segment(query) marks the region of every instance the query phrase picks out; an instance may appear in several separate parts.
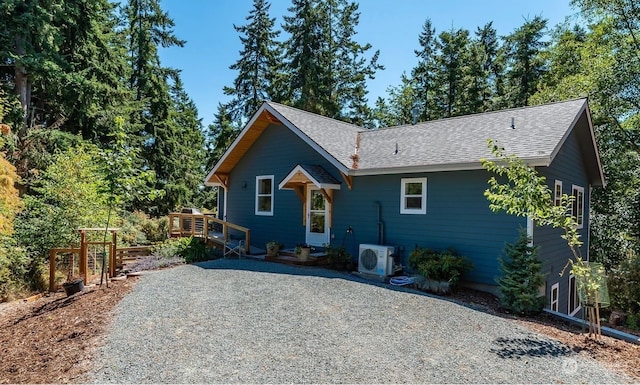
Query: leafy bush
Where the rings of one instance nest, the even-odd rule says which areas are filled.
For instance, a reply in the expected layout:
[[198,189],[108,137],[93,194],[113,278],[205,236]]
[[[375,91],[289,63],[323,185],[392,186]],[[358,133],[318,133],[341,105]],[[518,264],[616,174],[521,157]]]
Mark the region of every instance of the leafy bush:
[[619,265],[611,270],[609,276],[609,286],[611,295],[612,303],[614,307],[630,314],[640,314],[640,256],[632,251],[628,251],[623,259],[619,263]]
[[502,276],[496,280],[499,286],[502,295],[501,300],[502,306],[518,314],[533,314],[542,311],[545,303],[545,297],[540,295],[539,289],[545,280],[541,272],[541,263],[537,257],[538,248],[530,245],[531,238],[527,235],[525,231],[521,230],[518,238],[514,244],[509,243],[505,246],[504,253],[499,259]]
[[460,255],[452,248],[442,251],[435,251],[428,248],[417,247],[409,254],[409,267],[413,269],[426,278],[437,281],[449,282],[451,286],[455,286],[459,280],[461,275],[471,270],[473,266],[471,262],[465,257]]
[[29,261],[24,250],[16,246],[14,239],[0,235],[0,302],[13,299],[27,292],[29,289],[25,283],[29,265]]
[[344,246],[334,247],[330,245],[326,245],[326,252],[328,259],[329,265],[333,268],[339,270],[344,270],[349,268],[351,264],[352,260],[352,256],[349,254]]
[[117,224],[121,229],[119,233],[119,237],[122,242],[126,244],[148,244],[157,242],[161,242],[167,239],[168,229],[168,217],[152,218],[140,211],[136,211],[132,213],[126,212],[121,213],[121,221]]
[[187,238],[175,238],[169,239],[153,247],[153,254],[163,258],[170,258],[178,256],[184,259],[184,261],[188,263],[212,259],[214,253],[207,249],[205,242],[200,238],[189,237]]

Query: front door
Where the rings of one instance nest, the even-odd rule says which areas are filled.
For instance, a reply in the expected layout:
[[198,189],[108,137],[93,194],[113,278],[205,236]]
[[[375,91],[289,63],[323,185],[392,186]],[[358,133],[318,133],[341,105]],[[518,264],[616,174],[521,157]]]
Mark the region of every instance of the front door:
[[307,201],[306,205],[307,209],[306,234],[306,243],[313,246],[321,246],[325,244],[329,244],[330,239],[329,218],[329,203],[319,189],[310,187],[307,192]]

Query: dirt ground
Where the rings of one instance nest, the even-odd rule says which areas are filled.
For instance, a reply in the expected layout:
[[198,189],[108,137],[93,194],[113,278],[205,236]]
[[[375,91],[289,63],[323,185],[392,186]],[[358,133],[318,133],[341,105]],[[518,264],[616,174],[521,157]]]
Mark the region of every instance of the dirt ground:
[[88,286],[80,293],[67,297],[64,292],[53,293],[30,302],[18,301],[0,305],[0,383],[79,383],[87,380],[84,376],[91,367],[94,349],[101,345],[105,330],[112,318],[114,306],[131,290],[137,278],[130,278],[123,281],[116,281],[109,283],[109,287]]
[[[18,301],[8,304],[0,304],[0,383],[80,383],[88,380],[85,376],[90,369],[95,348],[102,344],[106,329],[112,319],[114,306],[135,286],[136,278],[129,278],[123,281],[110,282],[109,288],[88,287],[83,291],[70,297],[60,292],[29,302]],[[564,343],[577,353],[594,358],[613,370],[630,376],[640,382],[640,346],[603,336],[598,342],[582,333],[580,328],[572,327],[550,316],[541,315],[536,317],[519,318],[518,322],[526,327]],[[516,318],[501,311],[497,297],[484,293],[460,288],[452,297],[477,306],[495,315],[511,318]]]

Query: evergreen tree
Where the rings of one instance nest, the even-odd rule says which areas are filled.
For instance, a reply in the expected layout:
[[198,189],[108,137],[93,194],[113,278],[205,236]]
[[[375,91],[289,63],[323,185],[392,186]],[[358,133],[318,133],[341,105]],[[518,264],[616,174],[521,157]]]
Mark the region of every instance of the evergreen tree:
[[284,71],[288,74],[287,80],[289,100],[284,101],[299,108],[331,117],[361,124],[370,119],[370,112],[366,103],[366,80],[374,77],[376,70],[384,68],[377,63],[379,53],[375,52],[369,61],[363,56],[371,48],[370,44],[362,45],[354,40],[359,19],[358,5],[344,0],[294,0],[289,10],[293,14],[284,17],[285,23],[282,28],[291,36],[284,44],[287,60]]
[[401,84],[397,86],[388,88],[387,91],[389,95],[388,100],[378,99],[374,115],[381,126],[386,127],[407,124],[411,124],[414,118],[413,116],[414,112],[416,95],[415,87],[411,78],[404,72],[401,77]]
[[544,282],[544,277],[541,272],[542,263],[538,260],[537,255],[538,247],[531,244],[531,238],[521,228],[519,236],[514,244],[509,243],[505,246],[504,255],[499,258],[500,265],[500,269],[502,276],[496,280],[502,295],[501,302],[503,307],[518,314],[531,314],[540,312],[544,306],[545,302],[545,297],[540,295],[540,288]]
[[437,66],[437,40],[436,31],[432,24],[430,19],[427,19],[419,36],[419,41],[420,49],[414,51],[418,59],[418,64],[413,69],[411,74],[415,85],[416,91],[415,95],[416,99],[416,106],[419,112],[418,120],[422,121],[426,121],[434,119],[438,116],[435,101],[435,97],[437,90],[436,76]]
[[214,118],[214,122],[209,125],[207,133],[205,136],[206,156],[206,170],[211,170],[215,164],[220,158],[235,138],[239,132],[239,128],[234,124],[227,106],[221,103],[219,103],[217,107],[217,111]]
[[0,23],[4,28],[0,36],[0,75],[3,79],[2,86],[14,95],[20,104],[20,112],[7,114],[17,136],[16,144],[8,154],[27,187],[37,171],[41,171],[47,166],[52,151],[68,148],[70,140],[62,132],[80,134],[86,139],[101,140],[108,134],[112,115],[128,103],[126,89],[122,87],[122,75],[125,69],[120,38],[115,31],[116,21],[113,5],[106,0],[64,1],[7,0],[0,3]]
[[537,90],[538,81],[545,74],[545,63],[540,53],[548,46],[548,42],[543,40],[547,23],[547,20],[538,16],[531,20],[527,20],[524,25],[518,28],[511,34],[505,38],[506,54],[508,66],[508,70],[506,75],[507,81],[507,103],[508,107],[519,107],[529,105],[529,99]]
[[441,117],[450,117],[464,114],[466,112],[462,97],[465,85],[463,81],[466,63],[468,62],[469,54],[468,50],[469,42],[469,31],[462,29],[454,30],[453,28],[449,31],[442,32],[439,36],[438,41],[438,48],[440,52],[437,62],[438,69],[437,78],[438,84],[440,88],[439,102],[438,102],[441,113]]
[[190,204],[198,185],[195,181],[201,170],[197,163],[203,160],[202,148],[203,142],[200,132],[200,125],[195,107],[185,94],[180,81],[179,71],[161,66],[158,54],[158,47],[184,46],[184,41],[178,39],[173,33],[174,22],[161,8],[157,0],[129,0],[124,10],[128,28],[125,32],[127,37],[130,70],[129,85],[140,107],[133,111],[130,117],[130,125],[142,151],[141,155],[145,162],[143,168],[153,171],[156,176],[155,186],[149,186],[160,192],[162,199],[138,200],[133,206],[155,215],[162,215],[183,205]]
[[239,36],[244,48],[240,52],[240,59],[229,68],[239,71],[232,87],[224,87],[224,94],[233,96],[233,100],[229,104],[230,111],[236,120],[248,120],[258,109],[264,100],[271,100],[278,101],[276,87],[278,73],[280,69],[280,61],[282,56],[280,44],[275,40],[281,31],[274,31],[275,18],[269,18],[270,3],[265,0],[254,0],[252,9],[246,19],[249,24],[242,26],[234,26],[235,30],[243,35]]

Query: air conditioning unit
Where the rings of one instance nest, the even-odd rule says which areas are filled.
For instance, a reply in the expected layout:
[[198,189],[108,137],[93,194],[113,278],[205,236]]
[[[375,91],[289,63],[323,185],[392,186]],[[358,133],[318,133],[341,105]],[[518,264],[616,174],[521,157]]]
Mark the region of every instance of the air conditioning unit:
[[394,261],[393,256],[394,250],[394,246],[389,246],[366,244],[359,244],[358,272],[362,273],[376,275],[382,277],[392,275],[394,271]]

